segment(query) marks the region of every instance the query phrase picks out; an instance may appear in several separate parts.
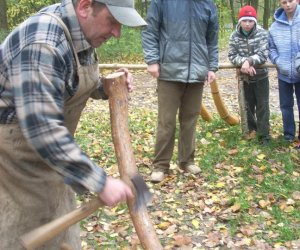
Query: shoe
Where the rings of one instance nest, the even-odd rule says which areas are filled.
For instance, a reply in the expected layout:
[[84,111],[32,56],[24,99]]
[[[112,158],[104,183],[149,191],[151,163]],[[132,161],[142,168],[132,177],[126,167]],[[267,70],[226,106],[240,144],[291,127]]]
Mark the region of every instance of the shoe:
[[262,146],[269,146],[271,141],[271,137],[268,135],[266,136],[260,136],[258,139],[258,140]]
[[162,181],[164,178],[164,174],[165,176],[164,172],[160,171],[153,171],[151,174],[150,178],[151,182],[157,183]]
[[255,138],[256,136],[256,131],[255,130],[251,130],[253,131],[249,132],[242,137],[246,140],[251,140]]
[[190,165],[188,165],[185,169],[186,171],[192,173],[193,174],[197,174],[201,172],[200,168],[198,168],[200,167],[193,164]]
[[300,140],[295,147],[294,148],[294,149],[299,150],[300,150]]
[[264,146],[269,146],[270,144],[270,139],[263,139],[261,143],[263,147]]
[[291,143],[295,141],[295,138],[291,136],[285,135],[284,138],[285,141],[289,143]]

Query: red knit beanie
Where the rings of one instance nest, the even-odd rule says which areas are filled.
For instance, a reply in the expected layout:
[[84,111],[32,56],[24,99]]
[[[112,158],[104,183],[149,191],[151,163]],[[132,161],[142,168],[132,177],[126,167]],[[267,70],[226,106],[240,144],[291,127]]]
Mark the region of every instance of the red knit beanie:
[[242,21],[243,20],[250,20],[255,21],[256,24],[257,22],[257,14],[255,8],[254,8],[251,6],[247,5],[245,6],[240,9],[238,22]]

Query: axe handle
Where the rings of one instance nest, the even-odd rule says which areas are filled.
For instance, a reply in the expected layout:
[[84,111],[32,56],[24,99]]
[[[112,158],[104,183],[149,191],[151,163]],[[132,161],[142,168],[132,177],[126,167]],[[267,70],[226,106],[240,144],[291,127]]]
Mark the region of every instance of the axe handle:
[[40,246],[60,233],[65,230],[72,225],[76,223],[90,215],[98,209],[99,207],[104,206],[99,198],[94,198],[77,209],[46,224],[33,230],[26,234],[21,237],[22,244],[25,248],[29,250],[34,249]]

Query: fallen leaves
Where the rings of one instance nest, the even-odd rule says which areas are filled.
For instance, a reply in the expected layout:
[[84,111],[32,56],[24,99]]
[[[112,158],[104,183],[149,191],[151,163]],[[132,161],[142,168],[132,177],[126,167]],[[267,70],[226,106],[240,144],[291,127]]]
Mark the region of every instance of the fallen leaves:
[[292,193],[292,198],[295,200],[300,200],[300,191],[296,191]]
[[[176,160],[172,159],[170,173],[160,184],[153,184],[148,181],[152,167],[152,157],[155,139],[156,114],[151,111],[135,111],[131,117],[133,146],[136,151],[136,160],[139,170],[144,177],[154,194],[153,202],[148,210],[157,233],[165,249],[224,249],[228,248],[233,249],[295,249],[300,246],[296,236],[299,231],[300,183],[299,185],[300,170],[292,164],[295,160],[299,165],[299,156],[295,153],[289,156],[287,149],[279,146],[271,149],[261,149],[257,144],[240,141],[238,128],[228,127],[219,122],[199,125],[197,145],[196,160],[202,171],[200,175],[194,176],[186,173],[178,169]],[[82,222],[82,231],[83,249],[142,249],[131,220],[127,206],[123,204],[113,209],[100,209],[96,215]],[[110,126],[100,127],[103,120],[109,124],[108,119],[93,119],[83,120],[88,123],[81,124],[80,140],[86,150],[110,175],[118,176],[118,169],[110,137]],[[99,132],[96,136],[91,136],[84,133],[85,129],[94,133]],[[177,152],[175,147],[175,157]]]
[[175,242],[174,243],[175,246],[181,246],[188,245],[193,242],[192,241],[191,237],[186,236],[182,235],[174,235],[173,238]]

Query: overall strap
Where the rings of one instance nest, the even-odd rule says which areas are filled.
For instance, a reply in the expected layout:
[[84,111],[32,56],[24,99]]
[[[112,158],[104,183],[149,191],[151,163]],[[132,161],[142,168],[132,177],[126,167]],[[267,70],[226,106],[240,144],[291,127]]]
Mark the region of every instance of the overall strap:
[[69,41],[71,47],[73,51],[73,52],[76,62],[78,68],[80,65],[79,59],[74,46],[71,35],[67,27],[60,17],[53,13],[49,12],[41,12],[41,14],[45,14],[50,16],[56,19],[60,24],[63,29],[68,41]]

